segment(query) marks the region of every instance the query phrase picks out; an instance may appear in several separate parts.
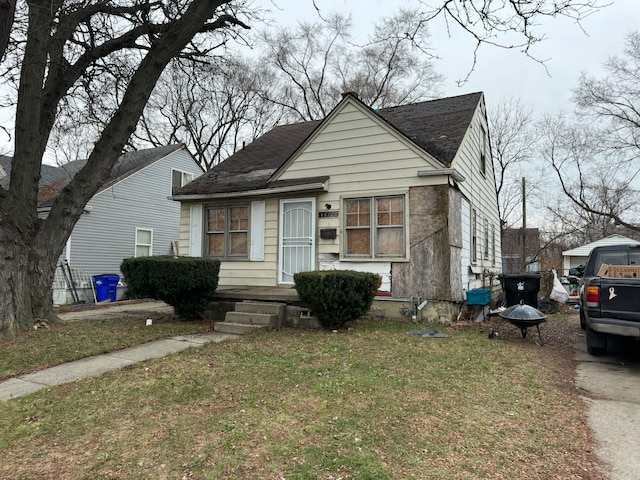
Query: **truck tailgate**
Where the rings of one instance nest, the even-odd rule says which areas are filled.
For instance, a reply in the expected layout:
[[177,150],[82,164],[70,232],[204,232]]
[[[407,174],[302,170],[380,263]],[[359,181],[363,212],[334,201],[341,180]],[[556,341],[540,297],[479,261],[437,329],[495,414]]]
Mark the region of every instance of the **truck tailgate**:
[[608,278],[600,278],[600,294],[601,314],[603,318],[610,317],[619,318],[625,320],[636,321],[640,322],[640,279],[632,279],[618,278],[614,279]]

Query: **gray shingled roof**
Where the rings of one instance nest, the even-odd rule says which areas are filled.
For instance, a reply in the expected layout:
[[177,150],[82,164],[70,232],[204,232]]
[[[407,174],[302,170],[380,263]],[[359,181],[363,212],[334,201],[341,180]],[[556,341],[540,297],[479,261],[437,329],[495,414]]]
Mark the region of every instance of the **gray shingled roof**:
[[[114,166],[111,175],[102,186],[101,189],[107,188],[114,183],[167,155],[184,147],[181,143],[165,146],[126,153],[120,157]],[[41,176],[39,184],[41,190],[46,187],[55,185],[56,191],[58,191],[66,185],[73,177],[88,161],[83,159],[70,162],[57,167],[45,164],[41,165]],[[0,164],[6,170],[5,163],[8,164],[8,176],[0,180],[0,185],[6,188],[9,182],[11,157],[0,156]],[[49,206],[52,202],[52,198],[44,202],[39,206]]]
[[[204,195],[224,193],[244,192],[280,186],[279,182],[269,183],[270,178],[293,154],[322,122],[317,120],[308,122],[279,126],[260,137],[178,191],[175,195]],[[382,109],[375,112],[390,125],[446,166],[452,162],[468,128],[482,95],[480,92],[471,94]],[[299,179],[298,184],[313,183],[329,177],[317,177],[312,179]]]

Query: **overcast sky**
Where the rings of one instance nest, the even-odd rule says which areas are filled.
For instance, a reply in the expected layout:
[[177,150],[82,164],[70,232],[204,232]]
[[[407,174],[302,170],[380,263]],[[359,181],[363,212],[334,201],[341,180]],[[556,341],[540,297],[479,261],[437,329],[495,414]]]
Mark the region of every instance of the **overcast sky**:
[[[546,61],[547,69],[515,50],[505,50],[488,46],[481,49],[478,56],[478,62],[468,82],[461,87],[455,82],[466,76],[472,64],[473,43],[467,35],[458,29],[449,36],[441,19],[437,20],[430,28],[432,44],[440,59],[435,62],[436,70],[446,77],[442,87],[443,97],[478,91],[484,91],[489,107],[505,98],[520,98],[523,103],[533,105],[537,114],[552,113],[560,109],[570,109],[571,89],[576,86],[580,71],[586,71],[597,75],[602,73],[602,64],[608,57],[623,52],[626,33],[640,28],[637,21],[640,17],[640,0],[613,0],[612,4],[586,18],[582,23],[583,32],[575,22],[563,18],[545,19],[540,29],[548,39],[533,49],[533,54]],[[322,13],[334,11],[351,13],[355,29],[365,36],[377,20],[394,12],[401,3],[387,0],[315,0]],[[311,0],[272,0],[283,10],[274,12],[275,21],[293,26],[299,20],[315,21],[317,16]],[[412,0],[402,2],[403,6],[416,5]]]

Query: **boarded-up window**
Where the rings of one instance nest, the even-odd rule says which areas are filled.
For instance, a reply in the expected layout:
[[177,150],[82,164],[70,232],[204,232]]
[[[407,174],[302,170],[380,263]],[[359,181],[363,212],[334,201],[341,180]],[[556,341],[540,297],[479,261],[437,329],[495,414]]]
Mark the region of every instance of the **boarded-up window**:
[[241,207],[230,207],[229,210],[229,255],[234,256],[246,256],[248,252],[248,232],[249,210],[247,206]]
[[347,255],[357,256],[358,255],[369,256],[371,252],[371,234],[370,230],[371,220],[371,199],[355,199],[345,201],[346,221],[346,227]]
[[227,206],[211,207],[207,208],[207,231],[208,245],[207,254],[216,257],[248,257],[248,251],[249,206]]
[[377,242],[376,256],[393,256],[395,257],[404,255],[404,197],[384,197],[376,199],[377,213]]
[[384,257],[403,257],[405,253],[405,219],[404,196],[379,197],[350,199],[345,200],[344,208],[345,212],[345,256],[354,257],[379,258]]

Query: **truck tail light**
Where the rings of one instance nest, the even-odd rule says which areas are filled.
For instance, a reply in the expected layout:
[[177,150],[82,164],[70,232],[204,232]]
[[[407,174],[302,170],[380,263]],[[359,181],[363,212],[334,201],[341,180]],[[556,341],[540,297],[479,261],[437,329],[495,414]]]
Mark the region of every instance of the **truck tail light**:
[[600,306],[600,291],[599,287],[591,286],[592,287],[587,287],[586,292],[586,307],[596,308]]

